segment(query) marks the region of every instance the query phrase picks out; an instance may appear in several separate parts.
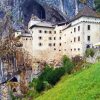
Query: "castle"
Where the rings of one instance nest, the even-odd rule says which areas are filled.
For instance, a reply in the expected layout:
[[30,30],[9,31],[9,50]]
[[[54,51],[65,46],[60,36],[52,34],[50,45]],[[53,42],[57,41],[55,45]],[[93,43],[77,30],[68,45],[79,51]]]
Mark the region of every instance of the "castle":
[[56,24],[52,24],[52,23],[41,20],[34,16],[31,19],[28,25],[28,28],[29,34],[21,34],[21,40],[23,43],[23,48],[30,52],[30,53],[33,57],[34,58],[40,61],[52,62],[53,61],[59,61],[63,55],[66,55],[71,58],[77,56],[75,55],[83,56],[87,48],[94,48],[94,45],[99,42],[100,42],[100,18],[95,11],[91,8],[87,6],[85,6],[83,10],[78,13],[74,18],[69,21]]

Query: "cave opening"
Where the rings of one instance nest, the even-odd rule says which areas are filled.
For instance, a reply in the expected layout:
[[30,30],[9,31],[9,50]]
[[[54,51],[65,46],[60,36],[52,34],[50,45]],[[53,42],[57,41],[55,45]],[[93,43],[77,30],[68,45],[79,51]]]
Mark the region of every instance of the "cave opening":
[[22,8],[23,10],[23,15],[25,23],[26,25],[28,23],[32,15],[36,16],[41,19],[45,19],[46,17],[45,10],[40,4],[33,0],[26,0],[23,4]]
[[9,81],[12,82],[18,82],[17,78],[15,77],[14,77]]

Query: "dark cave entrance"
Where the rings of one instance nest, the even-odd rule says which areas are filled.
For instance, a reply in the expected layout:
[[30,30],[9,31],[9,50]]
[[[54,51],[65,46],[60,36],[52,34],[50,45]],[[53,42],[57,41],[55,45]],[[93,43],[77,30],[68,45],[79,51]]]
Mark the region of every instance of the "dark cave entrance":
[[12,82],[18,82],[17,78],[15,77],[14,77],[9,81]]
[[40,18],[41,19],[45,19],[46,18],[45,11],[45,10],[40,4],[33,0],[26,0],[23,4],[22,8],[23,12],[23,15],[25,24],[27,24],[28,23],[30,19],[32,14]]

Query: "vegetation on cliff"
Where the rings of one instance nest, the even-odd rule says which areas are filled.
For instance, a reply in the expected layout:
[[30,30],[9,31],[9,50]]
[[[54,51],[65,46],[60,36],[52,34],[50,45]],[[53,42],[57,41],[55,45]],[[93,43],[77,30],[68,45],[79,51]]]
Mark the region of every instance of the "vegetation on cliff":
[[99,100],[100,98],[100,74],[99,76],[100,70],[100,63],[98,63],[91,65],[89,68],[89,69],[84,70],[74,74],[70,75],[71,76],[66,75],[62,78],[60,82],[52,89],[46,92],[38,98],[36,100],[62,100],[62,99],[65,100],[75,100],[73,99],[78,100]]

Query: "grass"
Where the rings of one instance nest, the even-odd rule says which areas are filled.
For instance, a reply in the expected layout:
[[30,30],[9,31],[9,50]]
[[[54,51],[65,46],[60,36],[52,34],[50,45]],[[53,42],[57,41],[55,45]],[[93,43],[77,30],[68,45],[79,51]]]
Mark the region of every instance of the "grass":
[[55,87],[48,91],[47,91],[42,95],[35,99],[38,100],[100,100],[100,63],[95,63],[97,64],[94,64],[89,68],[80,72],[69,76],[67,75],[64,76],[61,80]]

